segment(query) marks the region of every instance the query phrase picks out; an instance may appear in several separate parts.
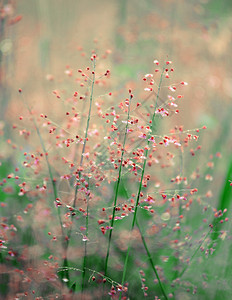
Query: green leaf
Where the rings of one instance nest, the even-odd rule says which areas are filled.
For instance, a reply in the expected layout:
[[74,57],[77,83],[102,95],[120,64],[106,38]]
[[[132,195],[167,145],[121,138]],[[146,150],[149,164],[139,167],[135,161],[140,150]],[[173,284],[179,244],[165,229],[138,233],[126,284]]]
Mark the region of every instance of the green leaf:
[[[232,200],[232,188],[230,184],[230,180],[232,180],[232,156],[229,164],[227,172],[223,189],[222,189],[220,198],[218,203],[217,210],[221,210],[223,211],[225,209],[229,210],[231,206]],[[215,219],[213,223],[214,232],[212,235],[212,240],[216,240],[217,239],[219,235],[219,231],[222,230],[223,224],[219,223],[217,219]],[[223,240],[219,239],[218,242],[218,244]]]

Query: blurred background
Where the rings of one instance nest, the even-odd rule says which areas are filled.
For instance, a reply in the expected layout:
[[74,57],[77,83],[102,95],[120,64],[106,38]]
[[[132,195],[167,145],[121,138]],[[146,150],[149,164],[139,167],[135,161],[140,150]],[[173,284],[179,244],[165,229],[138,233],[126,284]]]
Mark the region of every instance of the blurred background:
[[[220,131],[225,132],[221,127],[230,127],[229,117],[231,112],[232,79],[231,74],[231,1],[202,0],[186,1],[177,0],[151,1],[93,1],[89,2],[83,1],[25,1],[1,1],[1,25],[0,29],[1,47],[0,65],[1,103],[1,118],[6,125],[15,119],[18,106],[17,92],[19,87],[25,89],[33,104],[45,105],[49,100],[51,90],[61,88],[58,83],[65,80],[65,71],[69,65],[74,71],[85,66],[93,48],[103,55],[107,51],[112,52],[104,66],[112,70],[112,78],[111,83],[115,89],[126,81],[137,82],[141,75],[152,71],[154,59],[163,60],[168,59],[174,61],[176,76],[189,83],[179,122],[189,128],[194,128],[203,124],[207,126],[213,139],[207,139],[207,146],[212,145],[217,137],[221,136]],[[229,140],[227,135],[223,140],[218,141],[218,147],[223,146],[225,152]]]
[[[79,82],[74,79],[78,69],[86,68],[90,63],[89,59],[93,49],[104,59],[99,62],[99,70],[111,70],[111,78],[106,88],[119,96],[125,97],[125,90],[131,86],[139,101],[140,80],[145,74],[154,72],[154,59],[161,61],[172,60],[175,71],[175,80],[189,82],[184,92],[184,99],[180,105],[180,114],[171,118],[167,126],[182,125],[186,129],[201,128],[204,124],[208,129],[200,133],[199,142],[202,147],[201,153],[195,158],[188,159],[191,155],[187,152],[184,161],[184,173],[188,176],[200,173],[203,179],[200,183],[203,193],[208,193],[212,207],[231,210],[231,190],[229,186],[232,175],[232,150],[231,127],[232,101],[232,0],[143,0],[81,1],[71,0],[51,0],[21,1],[0,0],[0,176],[2,181],[23,158],[23,152],[30,150],[34,143],[33,139],[27,144],[14,132],[14,127],[20,127],[20,116],[26,114],[27,110],[20,99],[18,91],[20,87],[29,106],[39,114],[46,113],[58,123],[62,123],[61,117],[63,110],[62,106],[56,109],[53,90],[70,97]],[[16,212],[12,213],[12,207],[6,210],[5,205],[9,198],[13,202],[18,196],[18,190],[13,186],[1,190],[0,199],[2,205],[1,220],[4,224],[6,213],[12,217],[20,211],[23,200],[16,205]],[[224,278],[229,271],[228,264],[231,242],[224,249],[224,257],[219,258],[213,267],[220,268],[217,279]],[[229,299],[230,287],[223,280],[219,282],[227,294],[219,298],[214,288],[213,295],[218,299]],[[2,286],[9,281],[10,275],[5,273],[5,266],[2,259],[1,270]],[[23,234],[25,244],[30,243],[30,231]],[[10,295],[10,285],[6,290],[1,286],[1,290],[4,295]],[[202,297],[196,299],[214,299],[210,293]],[[180,294],[177,299],[192,299]],[[15,154],[15,148],[21,150],[20,154]],[[25,130],[21,135],[28,135]]]

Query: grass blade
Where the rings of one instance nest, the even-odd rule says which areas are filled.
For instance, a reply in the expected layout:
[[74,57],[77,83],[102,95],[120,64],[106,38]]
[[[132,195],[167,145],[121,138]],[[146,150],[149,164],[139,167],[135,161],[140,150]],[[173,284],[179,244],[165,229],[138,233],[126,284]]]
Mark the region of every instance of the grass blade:
[[125,151],[126,137],[127,137],[128,125],[130,114],[130,109],[132,97],[132,95],[130,95],[130,99],[128,109],[127,120],[126,124],[124,137],[123,146],[121,154],[121,158],[119,170],[118,174],[118,178],[116,184],[115,192],[115,196],[114,200],[112,217],[111,222],[111,227],[108,240],[108,244],[106,257],[105,262],[105,269],[104,271],[106,276],[107,274],[108,262],[110,250],[111,241],[112,237],[112,233],[114,224],[116,208],[118,196],[119,187],[121,178],[122,166]]
[[[132,223],[131,228],[131,232],[132,232],[134,228],[137,215],[138,205],[140,197],[140,193],[141,193],[143,179],[147,161],[148,154],[149,150],[150,138],[152,136],[154,129],[154,124],[156,113],[156,109],[160,91],[163,78],[164,70],[165,70],[164,67],[160,77],[160,80],[157,93],[155,107],[150,128],[151,130],[148,137],[147,146],[144,156],[145,157],[144,160],[140,182],[138,191],[137,196],[134,214]],[[127,253],[124,265],[122,280],[122,285],[124,284],[126,276],[127,267],[131,246],[130,242],[129,240],[129,245],[127,251]],[[119,299],[121,299],[122,293],[120,293],[120,295]]]

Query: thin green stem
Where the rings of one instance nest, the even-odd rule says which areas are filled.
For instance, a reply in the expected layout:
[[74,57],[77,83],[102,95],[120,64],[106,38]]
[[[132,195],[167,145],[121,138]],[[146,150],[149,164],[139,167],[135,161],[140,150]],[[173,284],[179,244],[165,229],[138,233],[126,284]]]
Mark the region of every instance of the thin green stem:
[[[159,283],[161,290],[164,296],[165,294],[166,296],[166,293],[163,286],[158,274],[157,270],[156,269],[149,250],[144,236],[142,231],[140,227],[138,219],[136,219],[136,226],[138,227],[141,238],[145,249],[150,263]],[[127,189],[126,191],[124,184],[123,186],[125,192],[126,192],[128,198]],[[166,297],[165,299],[167,299]]]
[[[54,197],[55,203],[58,196],[56,185],[53,176],[51,166],[49,162],[46,148],[41,134],[38,126],[36,122],[32,112],[24,97],[23,96],[23,101],[29,112],[32,117],[33,122],[36,129],[36,131],[40,141],[40,143],[44,153],[47,166],[49,174],[50,179],[52,186]],[[64,232],[60,213],[60,209],[59,208],[57,209],[58,213],[58,219],[60,224],[61,230],[63,236],[64,238]],[[63,242],[62,245],[64,245]]]
[[[47,152],[41,135],[38,127],[34,119],[33,118],[34,122],[38,136],[39,136],[40,142],[45,155],[46,163],[48,168],[50,180],[52,185],[55,202],[58,197],[58,195],[56,185],[54,181],[52,172],[50,162],[49,164],[48,156],[46,154]],[[59,208],[57,209],[58,213],[58,217],[61,228],[61,230],[64,237],[64,231],[63,229],[61,217],[60,210]]]
[[201,247],[204,242],[210,234],[212,231],[212,229],[210,229],[202,241],[194,252],[189,261],[188,265],[183,269],[179,275],[179,277],[180,279],[189,267],[192,261]]
[[[87,141],[89,125],[90,123],[91,113],[93,98],[94,87],[95,81],[95,76],[96,62],[94,58],[93,63],[93,76],[91,88],[90,99],[89,109],[88,113],[88,117],[86,126],[84,142],[81,155],[80,162],[80,167],[82,167],[83,163],[83,155],[85,151]],[[75,188],[74,201],[73,207],[75,210],[76,205],[78,190],[78,186],[77,184]],[[70,229],[68,235],[67,244],[67,248],[68,246],[72,231],[72,226],[71,224]],[[78,172],[79,180],[81,176],[81,171]],[[73,219],[73,214],[72,216],[72,221]]]
[[111,228],[109,234],[107,252],[105,262],[105,268],[104,272],[105,276],[107,274],[108,262],[110,250],[111,241],[112,237],[113,228],[115,219],[115,215],[117,202],[119,187],[121,178],[122,166],[125,150],[126,139],[128,130],[128,126],[130,114],[130,109],[132,97],[131,95],[130,98],[128,109],[127,120],[125,129],[124,138],[121,155],[119,170],[118,174],[118,178],[116,184],[114,201],[112,217],[111,222]]
[[[93,75],[91,87],[90,100],[88,115],[87,123],[86,126],[84,142],[82,150],[81,155],[79,166],[82,167],[85,150],[88,136],[88,133],[91,115],[94,87],[95,81],[95,77],[96,61],[94,57],[93,62]],[[82,283],[82,297],[83,295],[84,287],[86,270],[87,254],[87,241],[84,241],[85,245],[83,263]],[[67,236],[66,243],[66,253],[68,250],[69,244],[72,232],[73,224],[71,223],[69,231]],[[76,185],[75,190],[73,207],[75,211],[77,198],[78,190],[78,185]],[[88,201],[87,204],[87,208],[86,225],[87,235],[88,233],[88,219],[89,213],[88,208]],[[81,171],[79,171],[78,173],[79,181],[81,176]],[[74,214],[72,214],[71,219],[73,221]]]
[[[179,174],[181,182],[178,191],[180,192],[183,188],[183,169],[184,165],[183,156],[183,150],[184,149],[180,148],[180,170]],[[180,254],[178,249],[177,252],[177,256],[175,256],[175,263],[176,271],[174,273],[173,279],[174,279],[178,278],[179,274],[178,268],[179,260],[179,256]],[[179,200],[179,216],[182,215],[182,211],[181,200]],[[179,229],[177,233],[177,239],[180,240],[181,236],[181,229]]]
[[85,285],[86,266],[87,258],[87,249],[88,237],[88,233],[89,217],[89,198],[87,201],[86,221],[86,240],[84,241],[85,245],[84,252],[83,264],[82,271],[83,269],[82,276],[82,296],[83,294],[83,293]]
[[[142,172],[137,196],[134,214],[131,229],[131,234],[134,228],[137,215],[137,213],[142,185],[144,174],[146,166],[147,159],[149,150],[150,138],[152,136],[154,128],[154,124],[156,113],[156,109],[160,92],[162,81],[163,80],[164,68],[163,69],[161,75],[157,93],[156,97],[156,101],[154,111],[152,118],[152,122],[150,128],[150,132],[148,136],[147,145],[146,150],[144,156],[145,157],[144,160]],[[128,261],[131,248],[131,242],[130,244],[131,237],[130,235],[129,241],[129,245],[127,251],[127,253],[124,265],[122,280],[122,285],[123,285],[125,280],[127,268]],[[120,295],[119,299],[121,299],[122,293],[120,293]]]
[[[77,161],[78,154],[78,150],[80,145],[81,144],[77,143],[76,142],[75,149],[72,161],[75,162]],[[81,125],[83,122],[83,118],[84,120],[83,114],[81,114],[80,123]],[[85,103],[83,100],[82,111],[84,111]],[[72,168],[71,169],[71,175],[73,171],[75,167],[75,166]],[[75,179],[74,177],[74,179],[73,182]]]
[[[83,155],[85,151],[87,141],[89,125],[90,123],[91,113],[93,96],[95,80],[95,74],[96,62],[94,58],[93,65],[93,76],[91,88],[90,101],[89,109],[88,113],[88,117],[86,126],[84,142],[81,155],[80,163],[80,167],[82,167],[83,163],[83,159],[84,157]],[[76,186],[75,190],[74,207],[75,208],[77,196],[78,186]],[[81,172],[80,171],[79,174],[79,178],[81,174]]]
[[136,220],[136,224],[139,230],[140,234],[145,250],[146,250],[149,261],[156,276],[161,290],[166,300],[168,300],[168,298],[165,291],[162,283],[158,274],[157,269],[156,269],[154,264],[149,250],[144,236],[142,232],[137,219]]

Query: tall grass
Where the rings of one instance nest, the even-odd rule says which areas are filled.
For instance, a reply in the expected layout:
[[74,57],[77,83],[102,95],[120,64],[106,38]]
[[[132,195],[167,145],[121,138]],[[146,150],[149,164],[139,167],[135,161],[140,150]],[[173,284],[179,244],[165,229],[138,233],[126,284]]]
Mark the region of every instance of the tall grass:
[[[131,228],[131,234],[133,230],[136,222],[136,220],[138,207],[140,196],[140,195],[142,188],[142,184],[144,176],[145,169],[146,167],[150,141],[150,137],[151,138],[153,133],[153,129],[156,113],[157,104],[161,87],[162,81],[163,80],[164,68],[163,69],[160,78],[156,99],[154,111],[152,117],[152,122],[150,126],[150,130],[148,138],[147,147],[146,152],[145,150],[145,155],[141,176],[139,185],[135,207]],[[129,244],[127,251],[126,257],[123,270],[122,283],[123,286],[126,276],[127,266],[130,252],[131,250],[131,245]],[[120,297],[121,299],[121,294]]]
[[[82,299],[141,299],[145,297],[165,299],[179,299],[190,293],[196,293],[196,285],[200,290],[204,286],[198,278],[191,278],[190,274],[195,267],[195,262],[199,264],[199,269],[203,274],[210,256],[220,249],[219,245],[227,237],[222,227],[230,221],[226,215],[230,197],[231,167],[230,163],[217,209],[209,204],[210,193],[203,194],[204,190],[200,182],[199,189],[193,175],[189,178],[185,177],[186,157],[189,152],[193,158],[199,149],[195,145],[204,127],[186,130],[180,125],[173,126],[171,117],[181,112],[177,105],[183,100],[182,89],[188,83],[181,81],[170,84],[174,71],[171,61],[166,61],[160,69],[157,59],[152,74],[146,74],[138,85],[138,91],[129,89],[129,97],[125,99],[121,93],[108,91],[107,81],[110,76],[110,71],[103,72],[98,70],[99,55],[93,54],[91,58],[92,70],[87,66],[85,73],[79,69],[81,79],[76,80],[86,91],[82,93],[75,91],[72,97],[61,101],[62,92],[56,89],[54,93],[62,106],[61,115],[65,112],[65,120],[60,124],[55,120],[53,121],[43,114],[39,115],[46,121],[42,124],[36,119],[36,114],[24,100],[29,114],[27,127],[31,121],[33,131],[37,133],[40,145],[34,148],[30,145],[24,155],[23,165],[26,170],[22,177],[10,173],[6,181],[14,178],[21,194],[27,195],[31,202],[27,210],[35,205],[34,214],[39,213],[44,209],[43,199],[55,204],[51,214],[55,211],[57,220],[45,219],[40,235],[47,235],[43,247],[44,268],[42,277],[38,284],[34,275],[30,275],[34,285],[46,287],[38,289],[36,296],[49,297],[58,293]],[[64,195],[58,190],[57,186],[64,178],[72,189]],[[18,256],[13,247],[6,249],[11,257]],[[82,101],[87,113],[79,108]],[[190,221],[197,216],[200,224]],[[19,269],[24,267],[19,257]],[[43,188],[38,183],[39,179],[44,182]],[[20,129],[19,134],[25,134],[25,130]],[[223,272],[228,275],[228,267]],[[26,257],[22,250],[21,256]]]
[[120,164],[118,174],[118,178],[115,185],[115,189],[114,194],[115,192],[113,207],[112,219],[111,220],[109,236],[108,241],[107,252],[105,262],[105,275],[107,275],[108,261],[110,253],[110,249],[112,234],[114,226],[115,216],[116,209],[118,196],[119,188],[121,177],[122,167],[124,156],[126,143],[126,139],[128,131],[128,127],[130,115],[130,112],[131,102],[133,98],[133,96],[130,90],[130,98],[129,100],[127,117],[125,130],[123,143],[122,147],[121,152]]

